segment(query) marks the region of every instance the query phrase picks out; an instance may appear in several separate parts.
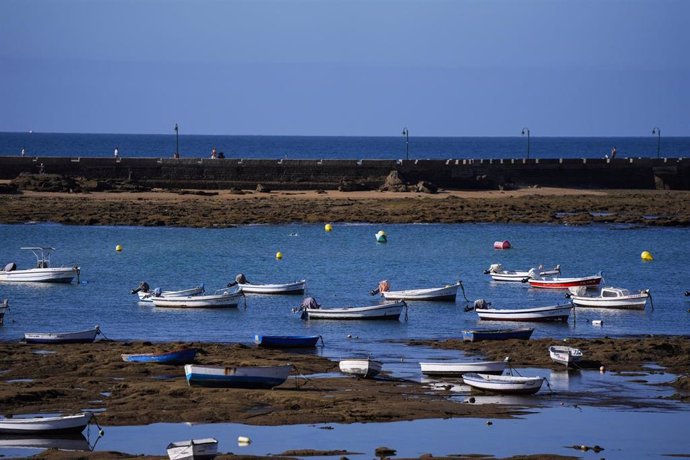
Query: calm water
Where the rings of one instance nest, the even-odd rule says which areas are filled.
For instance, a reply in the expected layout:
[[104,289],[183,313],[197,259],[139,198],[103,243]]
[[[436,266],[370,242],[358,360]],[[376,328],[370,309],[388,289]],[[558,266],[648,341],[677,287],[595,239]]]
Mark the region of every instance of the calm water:
[[[209,157],[214,146],[228,157],[253,158],[333,159],[399,159],[408,156],[404,137],[237,136],[185,135],[179,135],[179,151],[183,157]],[[131,157],[171,157],[176,148],[176,139],[173,130],[167,135],[33,133],[0,133],[0,156],[17,156],[23,148],[28,156],[69,156],[108,157],[113,155],[114,148],[118,147],[120,155]],[[615,145],[618,157],[656,157],[658,152],[663,157],[686,157],[690,155],[690,137],[661,137],[651,136],[644,137],[530,137],[530,158],[603,158]],[[413,159],[490,158],[523,158],[527,156],[527,137],[409,137],[409,157]]]

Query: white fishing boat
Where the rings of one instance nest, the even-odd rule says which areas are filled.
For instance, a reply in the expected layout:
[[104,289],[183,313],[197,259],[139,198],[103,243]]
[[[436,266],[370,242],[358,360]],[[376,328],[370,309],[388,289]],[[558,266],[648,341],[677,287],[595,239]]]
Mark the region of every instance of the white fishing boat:
[[80,269],[77,265],[70,267],[51,267],[50,255],[56,249],[52,247],[22,247],[19,249],[32,251],[37,259],[37,263],[35,268],[25,269],[17,269],[16,263],[11,262],[6,265],[0,273],[0,282],[29,282],[52,283],[69,283],[80,273]]
[[233,367],[211,366],[207,366],[188,364],[184,366],[186,378],[189,386],[199,386],[233,388],[269,389],[284,383],[287,379],[293,365],[260,366],[237,366]]
[[238,289],[242,292],[249,294],[278,295],[296,295],[304,293],[305,289],[306,280],[300,280],[295,282],[285,283],[269,284],[237,283]]
[[382,362],[368,358],[362,359],[345,359],[339,361],[339,368],[343,373],[364,378],[370,378],[379,374],[383,366]]
[[152,302],[154,297],[178,297],[195,296],[203,294],[205,290],[203,283],[194,287],[182,290],[162,290],[158,288],[151,290],[147,282],[142,282],[139,286],[131,291],[132,294],[137,294],[140,302]]
[[203,439],[197,439],[174,442],[170,443],[167,447],[167,453],[170,460],[211,460],[217,456],[218,440],[214,438],[205,438]]
[[505,321],[543,322],[552,321],[560,321],[567,322],[569,316],[573,306],[569,304],[557,305],[531,308],[511,309],[479,308],[475,308],[480,320]]
[[66,416],[38,417],[25,418],[17,417],[0,419],[0,433],[16,434],[51,433],[80,433],[88,424],[92,417],[92,413],[88,412]]
[[568,366],[569,366],[579,361],[583,356],[582,351],[576,348],[569,347],[565,346],[550,346],[548,349],[551,358],[554,362]]
[[458,289],[461,285],[460,280],[457,283],[440,287],[392,291],[387,290],[381,291],[381,295],[387,300],[426,301],[455,301]]
[[48,344],[67,343],[90,343],[94,341],[97,335],[101,333],[99,326],[97,324],[94,328],[82,331],[72,332],[49,332],[27,333],[24,334],[24,339],[26,343],[44,343]]
[[297,311],[301,311],[303,319],[315,320],[319,319],[326,320],[399,320],[402,312],[407,306],[406,301],[386,302],[380,304],[368,306],[333,308],[321,308],[312,297],[306,297]]
[[571,287],[566,295],[576,307],[604,308],[621,309],[644,310],[648,299],[651,301],[651,297],[650,290],[631,291],[627,289],[611,287],[604,287],[600,289],[593,290],[589,290],[585,287]]
[[468,373],[502,374],[509,361],[509,357],[499,361],[477,361],[455,362],[419,362],[422,374],[432,376],[459,376]]
[[200,295],[172,297],[152,297],[151,301],[155,307],[176,308],[228,308],[237,307],[240,301],[244,296],[243,292],[233,291],[226,289],[216,291],[213,295]]
[[539,391],[545,379],[542,377],[523,377],[507,375],[492,375],[477,373],[463,374],[463,382],[474,389],[491,392],[509,394],[533,394]]
[[560,265],[558,265],[552,269],[545,269],[541,264],[538,268],[533,268],[527,271],[521,271],[507,270],[503,268],[502,264],[491,264],[489,269],[484,272],[485,274],[489,274],[494,281],[515,282],[523,282],[527,279],[531,278],[547,276],[553,276],[560,275],[561,272]]

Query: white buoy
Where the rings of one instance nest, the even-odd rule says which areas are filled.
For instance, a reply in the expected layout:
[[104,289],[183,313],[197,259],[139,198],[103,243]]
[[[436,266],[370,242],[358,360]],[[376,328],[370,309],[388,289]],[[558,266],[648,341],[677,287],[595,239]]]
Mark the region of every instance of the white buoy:
[[238,444],[249,444],[251,443],[251,439],[249,437],[245,436],[239,436],[238,439]]

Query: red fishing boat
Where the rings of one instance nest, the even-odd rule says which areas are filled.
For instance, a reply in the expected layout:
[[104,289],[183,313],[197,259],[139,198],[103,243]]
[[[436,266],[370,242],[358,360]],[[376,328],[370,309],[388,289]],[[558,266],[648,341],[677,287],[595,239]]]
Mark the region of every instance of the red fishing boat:
[[527,281],[531,287],[537,288],[554,289],[565,289],[578,286],[596,286],[600,284],[602,280],[602,275],[600,273],[596,275],[583,277],[546,277],[532,278]]

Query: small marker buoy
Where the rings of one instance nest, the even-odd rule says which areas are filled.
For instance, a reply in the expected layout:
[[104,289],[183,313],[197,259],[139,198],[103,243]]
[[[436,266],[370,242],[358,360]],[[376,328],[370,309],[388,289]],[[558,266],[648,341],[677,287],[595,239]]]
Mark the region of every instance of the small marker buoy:
[[492,421],[488,421],[485,423],[489,426],[490,426],[494,423]]
[[502,241],[495,241],[493,246],[495,250],[496,249],[509,249],[511,248],[511,244],[508,240],[504,240]]
[[278,251],[275,256],[275,257],[277,260],[281,260],[283,257],[282,252]]
[[604,373],[606,370],[605,366],[603,364],[601,367],[600,365],[599,371],[600,369],[600,373]]
[[385,243],[387,242],[387,238],[386,233],[382,230],[381,230],[375,234],[376,241],[379,243]]
[[119,245],[116,245],[115,249],[117,252],[121,252],[123,248],[122,247],[122,246],[118,244]]
[[324,230],[327,232],[331,232],[333,229],[332,225],[329,223],[327,223],[326,225],[325,223]]
[[648,251],[647,252],[646,250],[642,252],[640,256],[643,261],[652,261],[653,259],[653,258],[652,254]]

